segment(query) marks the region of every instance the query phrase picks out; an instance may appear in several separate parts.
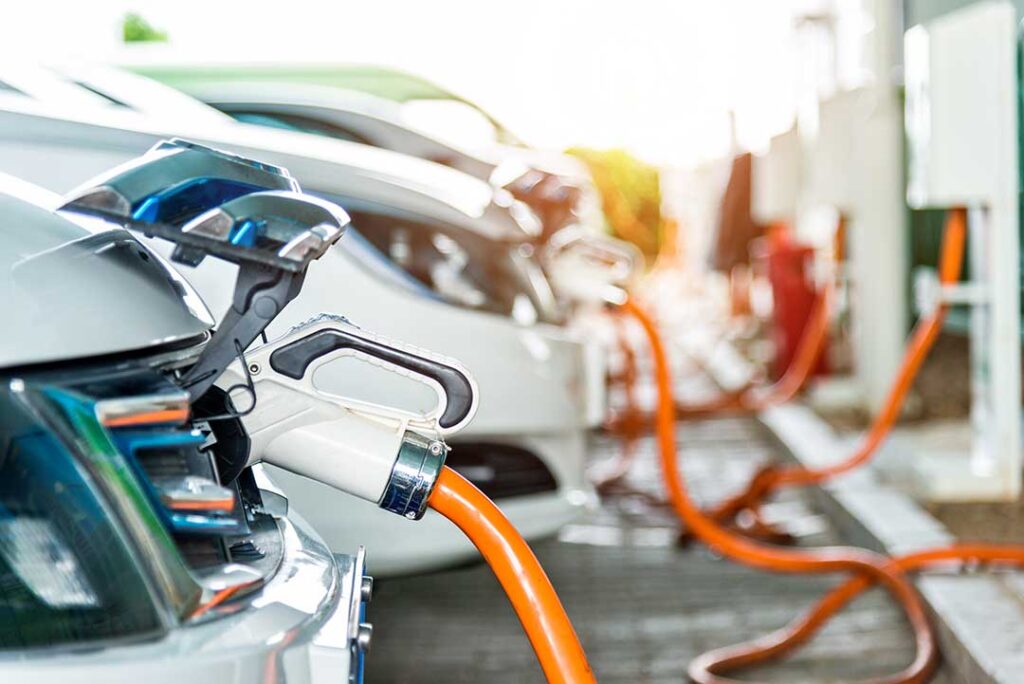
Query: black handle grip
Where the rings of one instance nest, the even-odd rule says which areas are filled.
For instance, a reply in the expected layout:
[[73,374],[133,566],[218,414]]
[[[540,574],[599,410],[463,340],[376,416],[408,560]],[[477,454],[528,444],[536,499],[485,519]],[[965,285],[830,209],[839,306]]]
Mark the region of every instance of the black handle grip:
[[310,365],[316,360],[337,350],[348,349],[368,355],[436,381],[447,395],[446,407],[438,422],[442,428],[451,428],[466,419],[472,409],[474,397],[473,388],[469,380],[460,370],[440,362],[398,349],[352,333],[336,329],[318,331],[274,351],[270,356],[270,365],[274,371],[296,380],[301,379]]

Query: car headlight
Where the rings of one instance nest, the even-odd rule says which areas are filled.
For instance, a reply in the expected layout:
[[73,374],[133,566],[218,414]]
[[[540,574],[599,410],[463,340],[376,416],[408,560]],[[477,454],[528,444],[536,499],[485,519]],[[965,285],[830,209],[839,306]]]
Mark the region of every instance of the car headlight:
[[[162,633],[166,625],[121,517],[113,514],[100,480],[119,477],[111,463],[99,470],[69,437],[74,434],[55,406],[16,380],[0,386],[0,510],[0,612],[0,650],[63,646],[132,638],[148,638]],[[114,483],[117,487],[131,487],[131,483]]]

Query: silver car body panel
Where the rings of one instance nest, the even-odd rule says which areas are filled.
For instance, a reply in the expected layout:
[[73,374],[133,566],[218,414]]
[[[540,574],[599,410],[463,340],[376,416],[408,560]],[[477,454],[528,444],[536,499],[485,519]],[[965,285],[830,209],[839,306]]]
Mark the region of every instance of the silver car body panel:
[[0,337],[0,367],[23,366],[135,351],[201,339],[213,325],[213,318],[191,286],[130,234],[103,221],[75,220],[52,213],[51,195],[0,174],[0,301],[4,302],[3,333]]
[[[110,160],[121,160],[141,154],[157,141],[172,135],[226,148],[288,168],[308,192],[325,192],[344,187],[348,194],[370,201],[393,202],[399,198],[407,210],[432,216],[455,226],[501,240],[522,234],[522,229],[507,212],[494,204],[495,192],[488,184],[453,169],[405,155],[358,144],[225,121],[224,126],[198,125],[192,120],[175,123],[151,119],[130,111],[90,109],[79,111],[67,107],[24,99],[6,98],[0,102],[4,117],[4,128],[17,133],[17,139],[31,141],[37,150],[50,148],[54,154],[65,154],[61,148],[67,143],[80,147],[88,137],[92,176],[111,167]],[[89,177],[69,178],[81,172],[81,163],[70,172],[40,164],[40,169],[24,179],[48,187],[73,187]],[[13,144],[4,155],[18,154],[19,148]],[[396,187],[408,191],[396,197]]]

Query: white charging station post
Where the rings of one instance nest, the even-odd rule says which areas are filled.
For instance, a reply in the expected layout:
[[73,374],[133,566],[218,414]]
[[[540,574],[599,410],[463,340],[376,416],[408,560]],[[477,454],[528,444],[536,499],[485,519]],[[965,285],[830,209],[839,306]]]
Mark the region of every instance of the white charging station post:
[[943,500],[996,500],[1017,498],[1021,488],[1021,422],[1019,180],[1017,41],[1017,13],[1012,3],[1003,1],[978,3],[907,30],[905,37],[906,127],[908,147],[908,202],[913,209],[964,207],[968,209],[971,284],[946,293],[950,300],[971,305],[970,328],[972,391],[971,421],[974,440],[969,458],[921,458],[917,465],[923,497]]
[[807,161],[804,215],[806,223],[816,219],[819,240],[832,238],[838,214],[845,218],[848,254],[844,272],[849,300],[855,383],[864,406],[873,413],[880,410],[899,365],[904,344],[906,312],[902,297],[892,295],[903,291],[906,269],[906,214],[902,188],[902,111],[893,88],[886,82],[880,82],[836,93],[819,103],[816,130],[806,135]]
[[905,207],[902,186],[902,110],[890,85],[882,83],[840,92],[819,102],[814,126],[803,125],[773,138],[766,154],[755,157],[753,184],[753,213],[760,221],[781,220],[793,221],[798,235],[804,240],[826,250],[832,247],[839,215],[846,219],[849,255],[844,271],[835,275],[849,284],[840,290],[849,296],[852,318],[853,378],[834,378],[818,387],[817,400],[824,403],[859,404],[872,411],[878,410],[885,399],[904,347],[906,312],[901,299],[892,293],[902,291],[906,266]]

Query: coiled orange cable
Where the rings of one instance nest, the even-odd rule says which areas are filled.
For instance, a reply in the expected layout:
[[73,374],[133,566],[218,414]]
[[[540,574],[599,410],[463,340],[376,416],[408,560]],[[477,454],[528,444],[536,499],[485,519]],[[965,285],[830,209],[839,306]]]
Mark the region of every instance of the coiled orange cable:
[[[942,329],[948,309],[945,303],[939,303],[931,313],[919,320],[912,335],[902,363],[882,409],[876,416],[863,440],[849,457],[832,465],[819,469],[810,469],[799,466],[782,467],[771,466],[761,470],[752,480],[744,491],[717,506],[711,515],[720,521],[731,520],[743,510],[756,512],[765,497],[783,487],[813,485],[850,471],[869,461],[884,441],[898,420],[906,398],[919,371]],[[947,213],[939,264],[939,281],[944,286],[955,284],[959,280],[966,243],[966,210],[953,208]]]
[[[462,529],[486,558],[509,597],[538,656],[548,682],[585,684],[596,681],[575,632],[548,579],[528,546],[492,502],[458,474],[445,467],[430,498],[431,506]],[[839,610],[878,579],[901,578],[899,571],[969,560],[1024,565],[1024,549],[975,544],[915,553],[874,570],[881,558],[865,552],[830,549],[821,554],[822,571],[837,570],[867,562],[872,574],[856,576],[827,594],[812,611],[790,625],[755,641],[712,651],[695,659],[688,670],[692,679],[700,684],[734,684],[738,681],[722,677],[722,672],[777,658],[808,640]],[[812,554],[789,551],[771,551],[769,547],[738,539],[739,544],[715,545],[733,555],[758,546],[761,551],[751,563],[761,568],[774,554],[787,556],[788,573],[805,566]],[[905,678],[879,678],[873,682],[925,682],[934,661],[934,640],[918,635],[919,653]],[[700,511],[688,500],[677,475],[668,479],[670,492],[675,491],[673,502],[695,521]],[[709,541],[726,533],[711,524],[699,527]],[[916,630],[925,622],[921,612],[910,607],[907,614]],[[674,446],[674,433],[670,430],[661,447]],[[675,458],[665,472],[675,469]]]
[[[761,522],[760,511],[763,500],[774,491],[787,486],[805,486],[818,483],[851,470],[869,461],[885,439],[898,419],[907,396],[919,371],[941,330],[947,313],[947,306],[941,302],[933,312],[919,321],[916,325],[899,371],[882,410],[875,418],[864,440],[850,457],[826,468],[817,470],[800,467],[767,466],[759,471],[744,490],[714,507],[710,513],[711,517],[722,524],[734,522],[741,513],[747,512],[755,522],[750,534],[775,540],[783,540],[787,536],[770,525]],[[827,331],[834,285],[830,279],[812,314],[811,321],[805,330],[793,361],[781,380],[758,396],[752,391],[744,394],[739,402],[731,401],[729,397],[697,407],[692,405],[685,414],[690,417],[740,411],[755,412],[790,401],[805,384],[820,353]],[[952,208],[947,214],[939,265],[939,280],[942,285],[951,285],[959,280],[966,240],[966,210]],[[845,223],[841,220],[838,231],[836,256],[838,260]],[[632,417],[630,434],[636,433],[637,411],[630,410]],[[681,537],[685,541],[690,536],[688,532]]]
[[[873,584],[869,578],[858,575],[829,592],[806,614],[785,627],[758,639],[708,652],[691,661],[688,673],[694,682],[731,683],[735,680],[720,677],[725,672],[776,659],[795,649],[810,639],[839,611],[853,599]],[[889,568],[909,572],[936,566],[961,565],[968,562],[1024,566],[1024,547],[970,543],[943,548],[921,551],[892,560]]]
[[[725,394],[713,400],[699,404],[674,402],[676,416],[690,419],[727,413],[752,413],[790,401],[804,388],[822,353],[827,338],[835,290],[835,277],[830,277],[815,302],[791,363],[778,381],[767,388],[747,387],[737,392]],[[650,423],[651,418],[637,406],[634,384],[637,380],[635,353],[624,334],[621,322],[617,319],[619,335],[618,344],[628,362],[628,370],[622,376],[626,401],[624,409],[606,423],[606,429],[624,437],[623,450],[612,470],[614,476],[598,483],[607,489],[624,479],[636,455],[634,440]],[[762,519],[760,501],[756,495],[741,495],[725,501],[712,511],[712,518],[724,524],[732,524],[743,510],[748,512],[750,521],[743,529],[748,536],[778,543],[792,541],[787,533]],[[841,263],[845,241],[846,219],[840,215],[836,231],[833,259],[836,264]],[[750,483],[760,488],[763,479],[769,476],[764,468]],[[693,539],[689,530],[683,530],[679,542],[685,544]]]
[[[919,596],[902,573],[933,565],[970,560],[1024,565],[1024,547],[971,544],[921,552],[893,560],[859,549],[835,547],[808,552],[772,547],[729,533],[691,501],[679,470],[675,438],[675,408],[673,403],[671,376],[665,351],[652,319],[631,299],[623,307],[640,322],[648,338],[654,361],[658,394],[657,431],[662,471],[669,498],[678,515],[700,539],[727,556],[756,568],[789,573],[854,572],[855,576],[826,595],[809,613],[782,629],[754,641],[710,652],[694,660],[689,669],[690,677],[699,684],[738,684],[737,680],[722,677],[722,672],[777,658],[808,640],[841,608],[876,581],[882,584],[900,603],[915,634],[916,655],[911,665],[895,675],[872,679],[870,684],[918,684],[928,681],[937,661],[937,646]],[[574,630],[550,582],[529,547],[492,502],[458,474],[445,467],[429,500],[432,507],[460,527],[480,550],[509,597],[536,652],[549,682],[596,682]],[[944,265],[951,255],[944,249]],[[951,273],[943,268],[944,279]]]
[[[937,646],[920,597],[901,571],[891,566],[885,557],[860,549],[837,547],[808,551],[783,548],[757,542],[726,530],[699,508],[689,496],[678,466],[675,429],[675,409],[672,393],[672,381],[665,350],[653,320],[635,301],[629,299],[623,307],[639,321],[646,334],[654,361],[658,398],[656,417],[656,429],[663,480],[675,512],[696,537],[723,555],[749,566],[773,572],[815,574],[843,572],[866,576],[883,585],[903,608],[915,636],[916,654],[912,663],[898,674],[867,680],[872,684],[919,684],[927,681],[937,662]],[[746,666],[775,657],[795,646],[788,641],[778,644],[758,641],[748,648],[738,647],[720,662],[731,668]],[[699,684],[730,684],[735,681],[698,668],[689,674]]]
[[495,504],[472,484],[450,468],[444,466],[428,502],[431,507],[459,527],[475,545],[491,568],[512,604],[539,660],[548,682],[554,684],[584,684],[596,682],[576,633],[550,581],[529,546]]
[[[658,391],[657,431],[663,479],[672,505],[682,520],[697,537],[730,558],[754,567],[781,572],[830,572],[844,569],[861,571],[821,599],[813,609],[788,626],[756,640],[709,652],[691,662],[689,677],[699,684],[733,684],[739,681],[722,676],[725,671],[742,668],[781,657],[809,640],[833,615],[875,582],[882,582],[903,608],[915,633],[916,656],[912,664],[899,674],[870,681],[908,684],[927,681],[934,669],[937,656],[935,637],[922,610],[921,600],[902,573],[939,565],[970,562],[995,563],[1024,566],[1024,547],[973,543],[923,551],[892,560],[855,549],[825,549],[814,552],[779,549],[731,534],[712,516],[701,511],[688,497],[677,459],[671,377],[665,352],[653,320],[632,300],[625,307],[638,320],[648,336],[654,361]],[[941,326],[942,311],[936,311],[919,329],[908,352],[908,358],[890,396],[901,400]],[[957,281],[962,260],[966,223],[963,211],[953,211],[946,225],[939,279],[945,284]],[[898,408],[884,412],[890,422],[872,442],[876,448],[898,415]],[[857,451],[855,457],[867,460],[873,447]],[[840,472],[849,461],[817,472]]]

